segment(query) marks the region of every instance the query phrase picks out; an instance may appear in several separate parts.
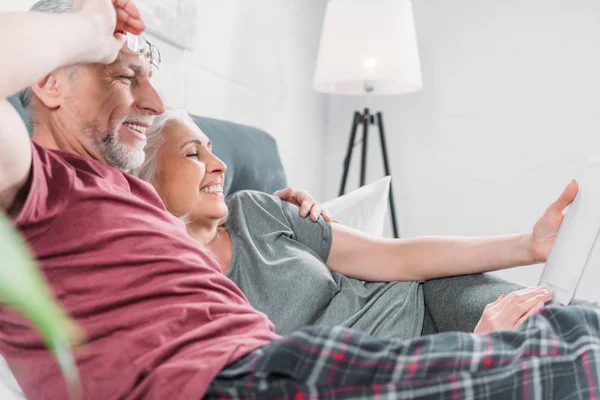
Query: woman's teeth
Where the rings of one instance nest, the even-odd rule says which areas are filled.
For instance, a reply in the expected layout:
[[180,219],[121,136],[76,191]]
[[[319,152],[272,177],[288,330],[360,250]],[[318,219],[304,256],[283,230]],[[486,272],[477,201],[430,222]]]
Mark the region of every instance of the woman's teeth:
[[132,123],[124,123],[124,125],[133,130],[140,133],[141,134],[145,134],[147,128],[143,126]]
[[201,191],[201,192],[208,193],[221,193],[223,192],[223,188],[222,185],[214,185],[206,188],[202,188]]

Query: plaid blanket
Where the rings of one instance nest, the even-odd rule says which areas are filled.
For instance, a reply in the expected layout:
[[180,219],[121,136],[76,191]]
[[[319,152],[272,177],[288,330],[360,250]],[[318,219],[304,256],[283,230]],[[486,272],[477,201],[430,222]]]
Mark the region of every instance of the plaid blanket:
[[256,350],[226,367],[211,384],[205,398],[232,399],[394,399],[600,399],[600,332],[599,315],[595,310],[575,307],[543,308],[531,317],[516,331],[495,332],[485,335],[453,332],[426,336],[410,340],[381,340],[344,328],[308,327]]

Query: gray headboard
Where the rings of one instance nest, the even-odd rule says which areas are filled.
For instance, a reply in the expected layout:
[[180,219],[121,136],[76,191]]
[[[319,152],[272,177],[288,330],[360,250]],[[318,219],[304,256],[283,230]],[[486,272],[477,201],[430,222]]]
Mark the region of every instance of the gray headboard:
[[[265,132],[252,127],[215,119],[197,116],[193,116],[194,120],[213,143],[213,149],[216,155],[228,165],[224,189],[226,196],[239,190],[249,189],[272,193],[279,189],[285,188],[287,184],[285,174],[275,139]],[[18,98],[14,96],[8,99],[17,110],[25,121],[30,132],[31,128],[28,114],[22,107]]]

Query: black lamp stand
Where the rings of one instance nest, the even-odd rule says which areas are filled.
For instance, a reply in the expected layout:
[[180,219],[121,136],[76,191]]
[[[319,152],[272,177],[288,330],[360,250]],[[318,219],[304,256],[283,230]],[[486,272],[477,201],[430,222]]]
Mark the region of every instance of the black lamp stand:
[[[365,108],[362,114],[357,110],[354,114],[353,121],[346,156],[344,160],[344,167],[339,194],[340,196],[344,194],[353,150],[356,144],[355,142],[357,130],[360,124],[363,128],[361,168],[360,173],[360,187],[364,186],[366,178],[366,162],[367,156],[369,125],[378,125],[385,174],[387,176],[391,175],[388,160],[387,150],[384,131],[382,113],[371,114],[369,109]],[[396,220],[395,207],[393,196],[392,186],[390,186],[389,195],[389,203],[391,215],[393,232],[395,238],[399,238],[399,233]]]

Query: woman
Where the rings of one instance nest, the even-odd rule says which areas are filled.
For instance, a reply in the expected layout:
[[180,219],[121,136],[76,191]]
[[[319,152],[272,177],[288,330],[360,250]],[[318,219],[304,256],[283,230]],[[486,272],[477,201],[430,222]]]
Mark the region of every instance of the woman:
[[[574,199],[578,189],[576,182],[571,182],[557,201],[550,206],[531,233],[491,238],[439,238],[389,239],[373,237],[337,224],[330,224],[320,217],[316,223],[300,217],[296,206],[269,195],[251,191],[238,192],[225,200],[222,189],[227,166],[213,154],[210,142],[184,111],[170,110],[158,118],[147,132],[146,162],[137,172],[139,176],[154,185],[169,211],[187,221],[189,234],[212,251],[224,272],[240,287],[254,307],[266,313],[274,323],[279,334],[285,334],[305,325],[340,325],[358,329],[378,337],[410,338],[440,329],[439,319],[460,320],[457,330],[472,330],[475,324],[468,320],[457,318],[444,310],[445,301],[438,299],[438,305],[424,301],[422,282],[436,278],[479,273],[545,261],[561,221],[563,209]],[[481,332],[496,329],[513,329],[553,296],[547,288],[529,288],[499,298],[487,307],[475,330]],[[507,283],[495,284],[495,290],[511,291],[520,287]],[[482,307],[494,299],[497,294],[483,302]],[[432,321],[429,316],[446,315]],[[484,289],[488,296],[495,293]]]

